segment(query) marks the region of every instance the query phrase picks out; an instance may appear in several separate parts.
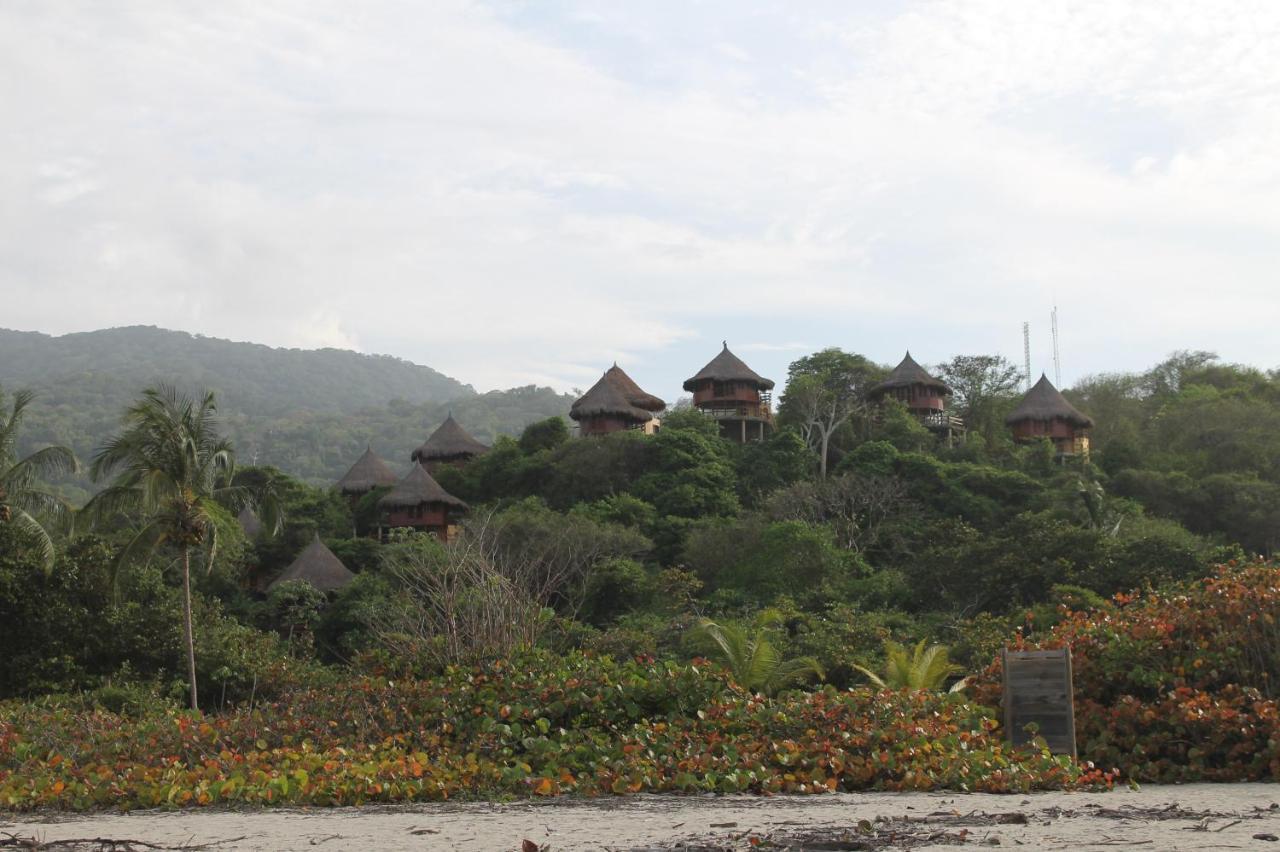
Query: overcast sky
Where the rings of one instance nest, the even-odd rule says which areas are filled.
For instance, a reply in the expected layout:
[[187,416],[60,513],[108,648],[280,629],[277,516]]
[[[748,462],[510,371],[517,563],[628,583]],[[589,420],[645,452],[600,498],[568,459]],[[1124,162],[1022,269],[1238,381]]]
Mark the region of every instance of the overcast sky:
[[486,389],[531,383],[587,388],[615,358],[646,388],[669,399],[725,340],[758,371],[781,380],[792,358],[831,344],[895,364],[905,348],[929,364],[959,353],[998,352],[1022,361],[1021,321],[1032,321],[1033,371],[1052,370],[1048,312],[1059,306],[1064,384],[1092,371],[1145,368],[1176,348],[1203,348],[1264,368],[1280,362],[1280,2],[952,0],[941,2],[393,2],[222,0],[212,3],[11,1],[0,4],[0,327],[60,333],[142,323],[282,346],[338,346],[405,357]]

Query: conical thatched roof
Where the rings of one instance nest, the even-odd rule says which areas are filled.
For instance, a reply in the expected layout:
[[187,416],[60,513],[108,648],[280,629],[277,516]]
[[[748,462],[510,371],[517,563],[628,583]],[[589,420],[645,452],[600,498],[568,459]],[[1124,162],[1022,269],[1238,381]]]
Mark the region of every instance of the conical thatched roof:
[[337,488],[344,493],[363,493],[378,487],[387,487],[395,485],[399,478],[392,468],[369,448],[336,484]]
[[772,389],[775,383],[769,379],[761,377],[729,350],[725,341],[722,351],[694,376],[684,382],[683,389],[692,392],[697,384],[708,379],[721,382],[740,381],[752,383],[765,390]]
[[620,391],[630,404],[638,408],[652,412],[662,411],[666,406],[663,400],[641,389],[635,381],[615,363],[612,367],[605,372],[605,377]]
[[343,588],[353,580],[354,576],[321,540],[317,534],[313,540],[270,586],[269,588],[290,580],[305,580],[319,590],[327,592]]
[[882,393],[891,389],[921,385],[938,389],[945,394],[950,394],[951,390],[946,384],[931,375],[913,359],[908,350],[905,357],[890,373],[883,382],[879,384],[873,389],[873,393]]
[[1093,427],[1093,420],[1077,410],[1053,385],[1043,373],[1041,378],[1027,393],[1015,409],[1005,419],[1006,424],[1011,425],[1021,421],[1062,419],[1078,427]]
[[455,420],[450,412],[446,419],[427,439],[423,444],[411,453],[411,459],[418,462],[474,456],[487,452],[490,448],[473,437]]
[[654,418],[650,412],[637,407],[630,402],[619,387],[611,381],[607,373],[581,397],[572,404],[569,416],[576,421],[587,417],[614,416],[639,423],[647,422]]
[[415,463],[409,473],[395,485],[393,489],[379,500],[379,505],[385,508],[400,508],[416,506],[425,503],[441,503],[459,508],[466,508],[466,504],[443,489],[421,464]]
[[237,516],[237,520],[242,530],[247,537],[251,539],[256,538],[262,531],[263,527],[261,521],[255,512],[249,506],[245,506]]

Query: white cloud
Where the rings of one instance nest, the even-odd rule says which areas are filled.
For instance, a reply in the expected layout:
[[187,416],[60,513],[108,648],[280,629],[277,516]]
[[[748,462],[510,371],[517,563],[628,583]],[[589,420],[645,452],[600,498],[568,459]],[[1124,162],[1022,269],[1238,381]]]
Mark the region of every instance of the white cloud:
[[411,357],[483,388],[531,382],[584,386],[614,359],[688,372],[663,360],[685,342],[743,338],[745,351],[784,353],[800,338],[892,360],[923,337],[942,350],[1015,348],[1018,323],[1061,306],[1072,371],[1141,366],[1178,347],[1217,348],[1230,358],[1280,363],[1273,279],[1280,255],[1280,7],[1259,3],[1010,3],[988,0],[907,3],[901,11],[732,4],[567,9],[560,17],[515,5],[240,1],[185,7],[139,2],[108,7],[41,4],[0,9],[0,325],[58,332],[141,322],[287,346],[338,345]]

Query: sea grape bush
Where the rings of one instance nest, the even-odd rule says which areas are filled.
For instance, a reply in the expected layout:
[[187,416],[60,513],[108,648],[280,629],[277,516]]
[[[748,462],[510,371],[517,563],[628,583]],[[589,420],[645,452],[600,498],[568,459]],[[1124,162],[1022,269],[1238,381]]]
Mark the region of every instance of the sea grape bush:
[[[1209,578],[1134,595],[1117,595],[1110,606],[1089,612],[1064,612],[1062,620],[1044,637],[1017,643],[1024,647],[1071,647],[1074,670],[1079,755],[1100,765],[1120,767],[1124,776],[1133,780],[1167,782],[1273,780],[1280,778],[1280,729],[1277,698],[1280,691],[1280,568],[1275,563],[1220,565]],[[998,659],[973,688],[974,699],[989,704],[999,701],[1000,675]]]
[[637,660],[625,662],[574,654],[473,669],[451,669],[436,678],[400,681],[365,676],[335,689],[300,691],[285,700],[211,717],[173,709],[136,718],[46,704],[8,704],[0,707],[0,807],[22,810],[199,806],[221,803],[337,805],[502,796],[663,792],[820,793],[835,790],[924,790],[938,788],[1003,791],[1112,783],[1109,775],[1033,748],[1012,750],[1002,743],[992,711],[957,698],[910,692],[824,691],[767,698],[744,692],[708,666]]

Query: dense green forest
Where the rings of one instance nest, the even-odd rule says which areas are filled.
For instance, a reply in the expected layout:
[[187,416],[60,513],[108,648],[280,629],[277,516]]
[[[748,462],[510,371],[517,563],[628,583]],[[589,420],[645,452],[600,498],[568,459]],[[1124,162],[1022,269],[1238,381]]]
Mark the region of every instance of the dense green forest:
[[[1095,712],[1081,724],[1081,759],[1112,760],[1122,778],[1176,780],[1276,777],[1278,571],[1265,562],[1280,541],[1280,375],[1183,352],[1142,373],[1088,377],[1066,393],[1095,422],[1091,457],[1057,457],[1049,441],[1015,445],[1003,420],[1022,394],[1019,371],[998,356],[960,356],[937,366],[970,430],[949,446],[896,403],[870,404],[867,394],[887,369],[862,356],[830,348],[793,362],[771,437],[745,446],[722,439],[714,423],[693,409],[669,410],[656,436],[632,431],[575,440],[557,408],[462,466],[439,469],[438,483],[470,505],[460,536],[448,543],[401,530],[379,539],[378,490],[355,503],[284,468],[216,455],[214,437],[173,444],[154,394],[111,418],[116,440],[92,458],[103,495],[71,521],[23,464],[12,416],[0,446],[7,517],[0,525],[0,621],[12,628],[0,671],[0,697],[53,701],[67,713],[114,713],[146,725],[187,703],[183,575],[191,564],[194,663],[204,712],[219,715],[227,762],[243,746],[259,761],[291,743],[259,732],[256,702],[284,729],[309,730],[346,756],[369,736],[359,719],[376,717],[380,738],[404,723],[430,742],[396,754],[402,770],[418,747],[439,750],[453,792],[709,790],[959,786],[998,790],[1113,780],[1114,776],[1031,752],[998,759],[989,664],[1003,645],[1070,642]],[[831,743],[804,744],[804,780],[773,752],[748,773],[709,764],[681,769],[661,756],[700,741],[721,713],[742,754],[791,735],[803,740],[835,714],[902,757],[902,764],[830,763]],[[976,676],[972,703],[866,696],[867,675],[920,642],[945,648],[916,683],[885,674],[888,686],[944,687],[965,672]],[[397,403],[383,416],[297,415],[297,434],[318,433],[316,447],[419,440],[395,436]],[[300,580],[269,585],[317,536],[355,577],[328,594]],[[346,775],[367,764],[335,757],[331,787],[291,799],[327,803],[420,795],[380,784],[376,796]],[[13,783],[9,795],[75,808],[121,801],[120,787],[78,793]],[[82,716],[49,718],[46,704],[15,703],[7,723],[20,741],[48,724],[74,730]],[[949,763],[919,756],[924,729],[954,716],[975,738],[962,748],[941,728],[926,735]],[[533,390],[501,394],[505,423],[549,401]],[[470,428],[486,435],[480,396],[453,403]],[[257,802],[289,794],[265,782],[226,789]],[[13,750],[9,757],[53,784],[46,756]],[[207,448],[203,462],[160,464],[176,446]],[[234,518],[243,506],[256,507],[264,528],[247,533]],[[126,801],[154,805],[157,788],[133,785]],[[1250,721],[1250,760],[1241,760],[1238,719]],[[164,788],[201,802],[200,769],[187,788]],[[1173,729],[1198,708],[1202,733]],[[29,523],[46,509],[49,548]],[[497,755],[483,768],[464,756],[476,749]],[[122,748],[103,733],[85,752]],[[840,412],[818,430],[812,411]],[[431,733],[398,717],[435,719]],[[990,775],[992,763],[1010,759],[1009,773]],[[426,410],[405,402],[406,421]]]
[[[124,406],[144,387],[163,381],[193,390],[205,388],[217,391],[223,432],[235,442],[241,462],[274,465],[303,480],[319,484],[335,481],[368,445],[390,461],[408,463],[408,453],[442,422],[451,408],[482,441],[517,432],[527,423],[567,410],[569,399],[547,388],[526,387],[483,394],[432,369],[388,356],[370,356],[337,349],[291,350],[197,336],[150,327],[130,327],[59,336],[0,329],[0,387],[32,389],[36,394],[21,439],[24,451],[47,445],[66,445],[84,459],[110,435]],[[59,477],[63,492],[80,503],[91,490],[84,476]]]

